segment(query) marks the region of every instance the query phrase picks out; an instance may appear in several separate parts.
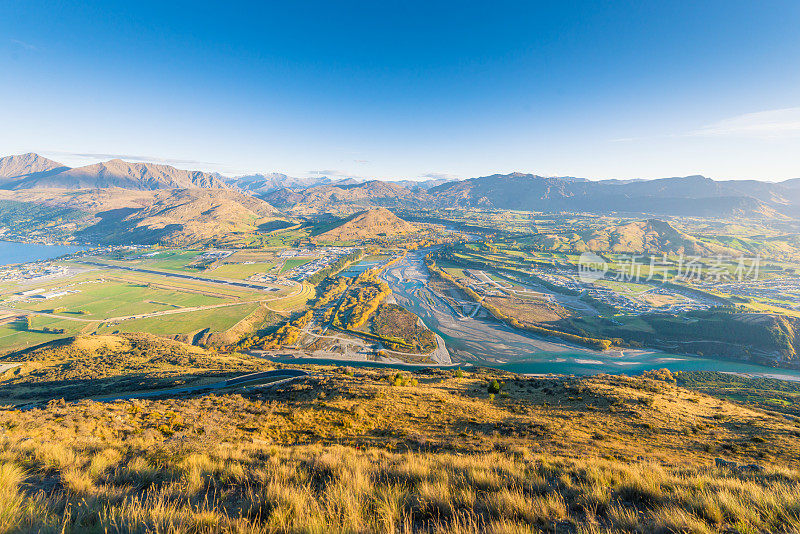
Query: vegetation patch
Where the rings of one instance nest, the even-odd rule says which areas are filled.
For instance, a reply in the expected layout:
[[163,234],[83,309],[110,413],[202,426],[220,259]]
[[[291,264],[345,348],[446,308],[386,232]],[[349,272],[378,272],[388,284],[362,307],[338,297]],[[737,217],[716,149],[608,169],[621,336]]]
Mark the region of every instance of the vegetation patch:
[[392,340],[396,340],[405,345],[413,348],[412,352],[423,354],[431,352],[436,349],[437,345],[434,333],[424,326],[416,315],[401,306],[394,304],[382,304],[378,309],[372,320],[372,329],[375,334],[387,340],[386,344],[388,348],[395,350]]

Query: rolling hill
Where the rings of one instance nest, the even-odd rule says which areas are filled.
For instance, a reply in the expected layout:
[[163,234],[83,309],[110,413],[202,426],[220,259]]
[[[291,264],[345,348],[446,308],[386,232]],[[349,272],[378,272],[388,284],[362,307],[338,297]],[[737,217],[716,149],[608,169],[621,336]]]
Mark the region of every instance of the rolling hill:
[[416,226],[401,219],[385,208],[377,208],[355,214],[332,228],[316,236],[316,241],[350,241],[405,234],[419,231]]
[[17,190],[34,189],[95,189],[116,188],[138,190],[176,189],[199,188],[223,189],[230,188],[218,175],[197,171],[182,170],[171,166],[148,163],[132,163],[117,159],[76,168],[71,168],[33,153],[0,158],[0,188]]
[[624,253],[674,253],[692,255],[736,254],[738,251],[718,245],[702,242],[694,237],[678,230],[669,223],[658,219],[649,219],[642,221],[638,221],[586,230],[578,230],[556,234],[552,233],[535,234],[533,239],[548,250],[561,251],[586,251]]
[[[800,483],[800,435],[791,406],[799,393],[791,383],[704,373],[651,372],[641,377],[602,375],[583,377],[548,375],[528,376],[477,367],[460,370],[418,367],[404,370],[336,365],[291,365],[311,375],[281,384],[240,384],[210,392],[183,389],[282,366],[266,358],[245,354],[222,354],[139,334],[80,337],[13,355],[14,368],[2,372],[0,423],[4,445],[0,490],[5,530],[12,532],[102,532],[106,530],[133,532],[445,532],[461,533],[604,532],[676,533],[795,532],[800,528],[797,506]],[[132,395],[131,399],[109,402],[108,396]],[[785,404],[762,403],[775,396]]]
[[185,246],[208,242],[222,242],[238,235],[255,233],[258,223],[279,217],[280,213],[265,201],[230,190],[196,189],[179,189],[177,190],[156,192],[146,206],[139,208],[132,207],[112,209],[95,214],[100,221],[78,232],[78,237],[103,243],[132,243],[151,244],[158,243]]
[[264,197],[271,204],[292,214],[305,215],[328,212],[343,213],[351,213],[374,207],[434,207],[435,200],[423,191],[412,191],[407,188],[391,183],[374,180],[355,184],[342,184],[315,186],[303,191],[296,191],[286,188],[274,192]]

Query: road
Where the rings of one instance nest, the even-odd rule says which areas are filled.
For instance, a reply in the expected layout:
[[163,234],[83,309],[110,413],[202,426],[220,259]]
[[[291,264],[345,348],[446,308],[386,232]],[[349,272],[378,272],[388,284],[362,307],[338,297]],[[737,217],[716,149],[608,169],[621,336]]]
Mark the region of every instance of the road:
[[0,374],[1,374],[10,369],[12,369],[21,365],[22,365],[22,362],[12,362],[10,363],[0,363]]
[[248,282],[236,281],[202,277],[186,274],[146,269],[123,266],[85,260],[81,260],[76,262],[79,263],[98,267],[159,275],[162,276],[217,284],[261,290],[272,290],[275,286],[270,286]]
[[[158,397],[168,395],[182,395],[207,391],[218,390],[240,386],[251,387],[257,385],[263,387],[272,387],[310,376],[307,371],[292,369],[280,369],[249,374],[216,383],[196,386],[142,392],[119,396],[94,399],[105,402],[110,401]],[[277,377],[286,377],[279,380],[269,380]]]

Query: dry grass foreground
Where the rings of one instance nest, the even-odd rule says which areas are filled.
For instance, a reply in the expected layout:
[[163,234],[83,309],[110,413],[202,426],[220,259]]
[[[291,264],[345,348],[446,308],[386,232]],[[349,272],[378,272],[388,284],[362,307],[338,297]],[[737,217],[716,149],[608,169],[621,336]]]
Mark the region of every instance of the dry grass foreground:
[[[800,528],[800,430],[795,420],[748,408],[646,378],[609,377],[545,379],[524,377],[492,371],[466,372],[431,370],[397,374],[379,370],[318,367],[319,377],[273,389],[175,399],[104,402],[55,400],[36,410],[0,410],[0,532],[541,532],[797,532]],[[217,365],[214,356],[194,349],[181,356],[187,368],[201,368],[203,359]],[[714,467],[717,455],[743,464],[760,463],[763,472]],[[494,378],[502,382],[500,395],[490,395],[487,386]],[[89,362],[74,358],[70,371]]]

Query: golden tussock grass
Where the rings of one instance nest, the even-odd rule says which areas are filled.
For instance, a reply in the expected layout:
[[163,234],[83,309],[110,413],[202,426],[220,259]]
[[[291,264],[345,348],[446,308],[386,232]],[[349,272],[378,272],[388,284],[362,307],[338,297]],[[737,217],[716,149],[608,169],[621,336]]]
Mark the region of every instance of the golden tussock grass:
[[[377,370],[317,367],[318,376],[272,389],[254,389],[184,398],[109,402],[56,400],[33,410],[0,409],[0,532],[298,532],[429,532],[433,533],[614,532],[795,532],[800,530],[800,426],[791,418],[745,407],[648,378],[597,376],[589,378],[528,378],[492,370],[465,372],[422,370],[414,373]],[[758,463],[764,470],[751,472],[714,466],[718,456],[743,464]],[[496,379],[501,392],[490,396],[487,386]],[[5,385],[11,389],[24,386],[12,379]]]

